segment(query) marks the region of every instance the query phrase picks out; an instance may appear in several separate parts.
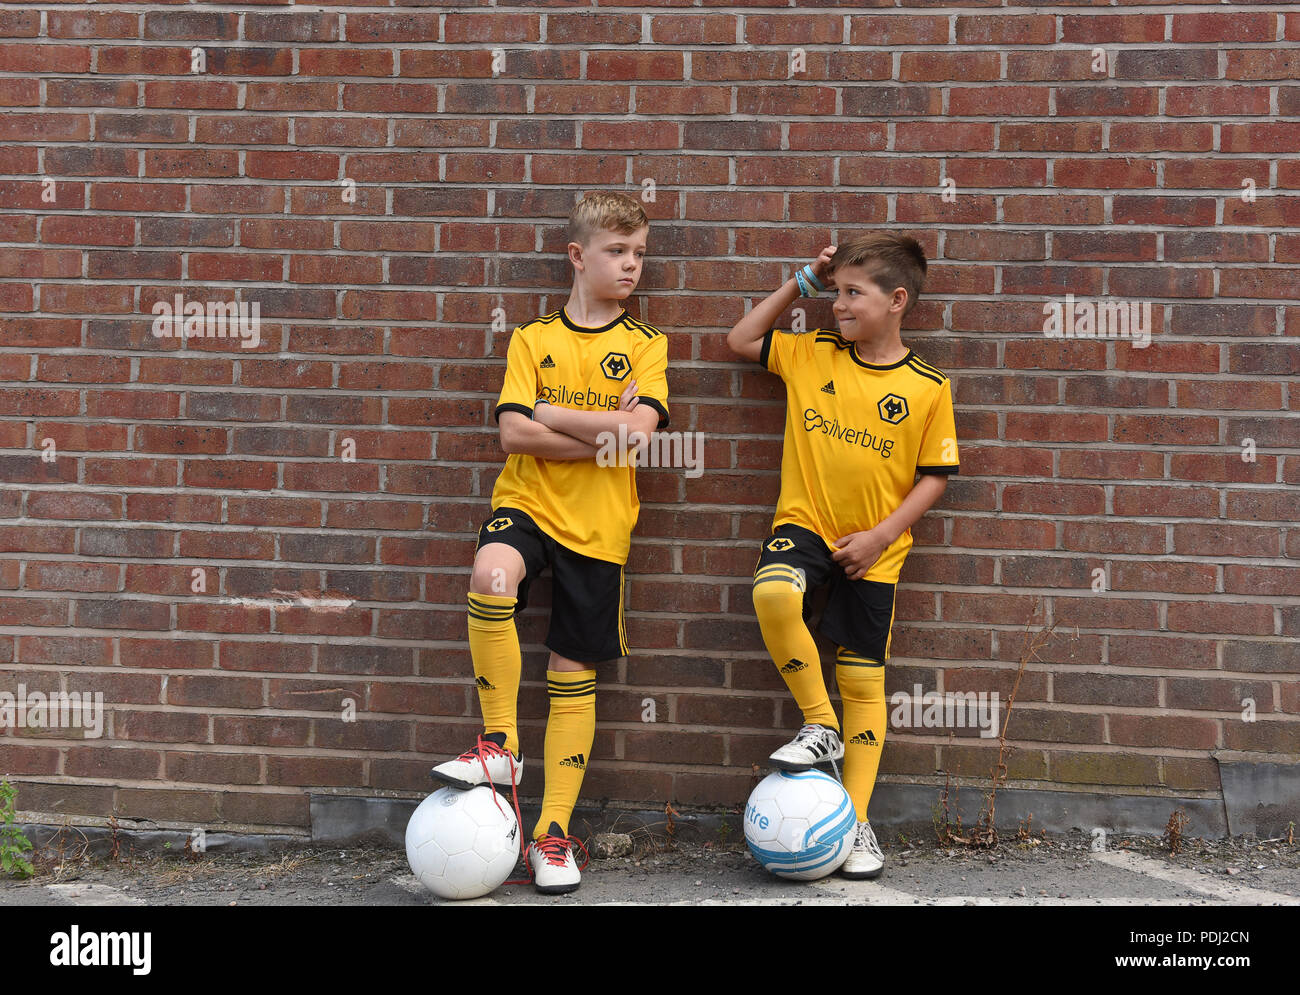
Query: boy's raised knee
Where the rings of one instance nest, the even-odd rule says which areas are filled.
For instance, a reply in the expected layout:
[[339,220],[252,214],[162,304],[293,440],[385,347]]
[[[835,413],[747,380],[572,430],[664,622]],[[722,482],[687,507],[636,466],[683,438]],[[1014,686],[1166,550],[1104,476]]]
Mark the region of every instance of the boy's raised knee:
[[756,614],[761,622],[766,617],[786,616],[792,613],[801,617],[804,594],[804,586],[801,574],[789,568],[783,567],[777,570],[765,567],[755,575],[751,594]]
[[524,571],[521,557],[519,563],[512,566],[505,557],[480,557],[475,561],[471,575],[469,589],[473,594],[490,594],[511,597],[516,596]]

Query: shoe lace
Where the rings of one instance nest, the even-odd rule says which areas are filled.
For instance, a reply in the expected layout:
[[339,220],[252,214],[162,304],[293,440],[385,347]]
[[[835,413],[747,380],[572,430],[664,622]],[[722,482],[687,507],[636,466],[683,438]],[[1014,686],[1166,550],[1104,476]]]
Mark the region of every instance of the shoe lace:
[[[522,831],[523,821],[518,801],[515,757],[511,752],[498,745],[492,740],[488,740],[479,735],[474,746],[460,755],[457,759],[471,762],[477,760],[483,772],[485,781],[491,790],[493,799],[499,810],[503,812],[498,794],[486,765],[486,759],[505,755],[509,764],[511,787],[511,801],[516,820],[516,825],[519,829],[518,833],[521,859],[526,867],[528,866],[526,847],[523,840],[524,833]],[[514,880],[505,882],[507,884],[528,883],[525,881]]]
[[859,825],[857,835],[857,842],[875,856],[883,860],[883,854],[880,849],[873,831],[868,821],[864,822]]
[[802,742],[806,740],[813,740],[821,738],[824,732],[823,727],[814,724],[802,726],[796,736],[796,742]]
[[483,763],[484,774],[487,774],[485,759],[503,755],[509,757],[513,765],[513,755],[503,748],[499,746],[492,740],[484,740],[481,735],[477,738],[475,746],[462,753],[457,759],[461,761],[472,761],[477,760]]
[[550,834],[544,834],[535,840],[533,844],[548,863],[558,866],[565,866],[574,846],[583,853],[583,861],[578,870],[584,869],[589,861],[589,855],[581,841],[575,836],[560,837]]
[[534,846],[548,863],[559,866],[565,865],[570,855],[570,846],[567,839],[548,834],[544,834],[534,841]]
[[[485,763],[487,758],[504,755],[508,759],[511,775],[511,799],[518,826],[522,827],[523,821],[518,802],[514,755],[491,740],[485,740],[480,734],[474,746],[460,755],[459,760],[478,761],[488,784],[493,784]],[[572,845],[582,852],[584,858],[578,870],[585,869],[590,859],[585,847],[577,837],[569,836],[564,838],[544,834],[533,842],[548,863],[561,866],[565,865],[565,854]],[[507,880],[505,884],[527,884],[533,881],[532,865],[527,858],[527,848],[523,839],[524,833],[520,832],[520,851],[523,865],[528,874],[528,878]],[[500,810],[500,802],[497,796],[498,792],[492,788],[493,798]]]

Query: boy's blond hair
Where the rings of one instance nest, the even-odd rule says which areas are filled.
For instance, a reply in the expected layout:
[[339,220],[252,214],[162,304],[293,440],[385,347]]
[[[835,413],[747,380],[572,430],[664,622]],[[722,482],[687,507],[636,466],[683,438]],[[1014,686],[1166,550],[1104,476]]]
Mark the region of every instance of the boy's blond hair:
[[914,307],[923,287],[927,269],[927,264],[923,249],[913,237],[891,232],[873,232],[854,238],[839,246],[830,261],[828,269],[832,277],[836,269],[846,266],[862,266],[871,280],[887,295],[901,285],[907,290],[908,300],[904,316]]
[[624,194],[613,192],[598,191],[589,193],[575,205],[570,214],[566,233],[568,242],[577,242],[586,248],[594,234],[602,231],[614,231],[620,234],[631,234],[650,223],[648,218],[638,201]]

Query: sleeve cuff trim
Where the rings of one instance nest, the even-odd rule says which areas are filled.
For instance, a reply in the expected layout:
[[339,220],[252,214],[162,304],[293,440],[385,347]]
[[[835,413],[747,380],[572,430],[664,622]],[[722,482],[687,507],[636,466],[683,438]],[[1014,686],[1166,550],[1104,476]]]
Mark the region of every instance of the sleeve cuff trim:
[[645,404],[652,408],[661,416],[655,430],[665,428],[669,423],[669,417],[667,409],[662,402],[655,398],[642,395],[637,395],[639,403]]
[[508,402],[497,405],[494,411],[494,419],[499,422],[500,415],[504,412],[511,411],[517,412],[523,414],[531,419],[533,411],[532,407],[512,402]]

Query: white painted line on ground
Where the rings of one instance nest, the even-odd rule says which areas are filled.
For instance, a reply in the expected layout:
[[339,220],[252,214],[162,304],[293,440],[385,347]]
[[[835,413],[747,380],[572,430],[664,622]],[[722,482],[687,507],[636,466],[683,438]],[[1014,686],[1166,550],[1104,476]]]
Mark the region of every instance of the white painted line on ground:
[[69,883],[45,885],[45,890],[54,896],[78,906],[141,906],[146,904],[143,900],[126,894],[113,887],[101,884],[73,882]]
[[1201,906],[1215,906],[1225,904],[1208,898],[1192,899],[1149,899],[1137,898],[1069,899],[1049,898],[1044,896],[992,898],[985,896],[945,896],[928,898],[916,895],[913,900],[901,902],[894,899],[884,900],[868,896],[841,896],[835,897],[815,895],[803,900],[789,898],[755,899],[732,898],[724,899],[681,900],[669,902],[645,902],[617,901],[573,904],[608,906],[664,905],[679,906],[788,906],[797,903],[806,906],[887,906],[909,905],[998,907],[1009,906],[1081,906],[1098,907],[1121,906],[1145,907],[1166,906],[1178,907]]
[[911,904],[917,901],[925,901],[921,897],[905,891],[891,888],[876,881],[854,881],[833,876],[810,883],[820,891],[830,891],[833,887],[836,894],[844,899],[851,896],[854,904],[860,903],[871,905],[896,905]]
[[[413,895],[434,898],[433,894],[423,887],[412,874],[392,876],[389,881]],[[496,905],[502,904],[489,895],[481,898],[455,901],[455,906]]]
[[1177,884],[1232,904],[1285,905],[1300,905],[1300,897],[1250,887],[1217,880],[1209,876],[1183,868],[1170,866],[1159,861],[1136,854],[1118,851],[1091,853],[1093,859],[1124,870]]
[[408,874],[406,875],[397,875],[390,878],[390,882],[413,894],[420,894],[426,891],[413,875]]

